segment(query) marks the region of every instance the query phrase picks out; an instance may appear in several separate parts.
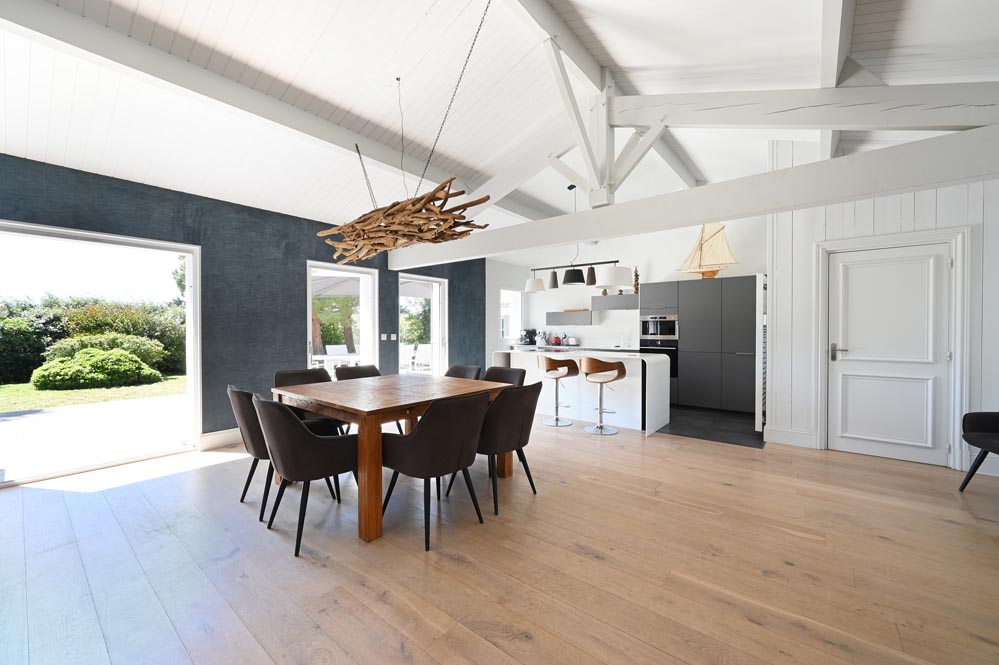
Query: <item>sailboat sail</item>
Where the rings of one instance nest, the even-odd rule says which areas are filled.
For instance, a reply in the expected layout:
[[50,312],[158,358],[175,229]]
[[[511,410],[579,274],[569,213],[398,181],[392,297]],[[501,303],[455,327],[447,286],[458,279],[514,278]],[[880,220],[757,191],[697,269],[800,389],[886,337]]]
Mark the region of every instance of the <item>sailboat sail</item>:
[[687,257],[680,269],[685,272],[715,272],[737,262],[732,254],[731,250],[724,232],[725,225],[720,223],[709,223],[702,226],[695,246]]

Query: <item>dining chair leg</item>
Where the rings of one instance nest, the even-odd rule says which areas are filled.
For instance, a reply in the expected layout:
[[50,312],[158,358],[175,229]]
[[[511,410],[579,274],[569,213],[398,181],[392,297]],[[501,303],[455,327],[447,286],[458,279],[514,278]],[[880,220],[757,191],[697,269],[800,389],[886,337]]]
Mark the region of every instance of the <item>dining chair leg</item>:
[[333,486],[329,477],[325,477],[325,481],[330,493],[333,500],[339,503],[338,493],[335,491]]
[[336,492],[336,501],[339,505],[341,502],[341,498],[342,498],[338,475],[333,475],[333,481]]
[[970,481],[986,458],[988,454],[987,450],[982,449],[972,464],[958,491],[963,492]]
[[403,435],[404,433],[403,427],[400,421],[396,421],[397,428],[400,435]]
[[310,484],[310,481],[303,481],[301,500],[296,539],[295,556],[298,557],[300,552],[302,536],[304,525],[307,507]]
[[273,463],[268,460],[268,466],[265,483],[263,496],[258,521],[262,522],[264,518],[269,492],[273,479]]
[[519,459],[521,462],[526,474],[533,492],[536,496],[537,492],[530,469],[527,461],[526,456],[522,448],[516,451]]
[[494,514],[498,516],[498,505],[497,464],[496,455],[490,455],[490,470],[492,489],[494,509]]
[[267,526],[267,529],[271,529],[279,506],[285,490],[289,483],[289,482],[286,478],[282,478],[278,491]]
[[431,494],[430,479],[425,477],[424,482],[424,512],[425,534],[425,551],[429,551],[430,547],[430,510]]
[[244,487],[241,495],[240,502],[244,502],[245,498],[253,476],[258,464],[259,460],[256,458],[254,458],[251,463],[250,469],[246,479]]
[[457,472],[454,472],[451,477],[449,482],[445,493],[445,497],[449,497],[450,492],[457,476]]
[[462,470],[463,476],[479,521],[480,523],[484,523],[484,521],[480,509],[468,469],[467,468]]
[[440,501],[441,495],[441,477],[439,476],[437,477],[436,478],[436,492],[437,500]]
[[384,514],[386,510],[391,496],[399,475],[399,471],[394,471],[385,497],[383,503],[382,513]]

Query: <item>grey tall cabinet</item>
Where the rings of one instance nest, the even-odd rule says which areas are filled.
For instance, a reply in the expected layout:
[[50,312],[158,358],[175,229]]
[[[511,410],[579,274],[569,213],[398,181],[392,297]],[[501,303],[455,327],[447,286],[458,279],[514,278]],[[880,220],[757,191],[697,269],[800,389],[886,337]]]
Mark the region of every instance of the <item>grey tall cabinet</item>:
[[678,281],[678,307],[679,329],[678,354],[678,404],[746,412],[753,412],[755,407],[756,276]]

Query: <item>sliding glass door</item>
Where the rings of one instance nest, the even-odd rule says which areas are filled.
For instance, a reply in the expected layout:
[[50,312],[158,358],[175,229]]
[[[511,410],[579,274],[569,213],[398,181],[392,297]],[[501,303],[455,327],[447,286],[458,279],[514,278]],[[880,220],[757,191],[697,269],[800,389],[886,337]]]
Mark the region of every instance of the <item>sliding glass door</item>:
[[447,280],[409,275],[400,275],[399,282],[399,373],[425,373],[441,375],[447,368]]

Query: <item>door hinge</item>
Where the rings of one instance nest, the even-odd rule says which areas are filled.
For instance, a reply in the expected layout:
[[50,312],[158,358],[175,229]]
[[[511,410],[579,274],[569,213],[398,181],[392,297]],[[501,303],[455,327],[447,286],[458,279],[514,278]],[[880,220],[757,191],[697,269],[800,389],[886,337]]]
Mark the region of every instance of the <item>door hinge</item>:
[[954,260],[953,258],[949,258],[947,264],[949,268],[953,268],[954,266]]
[[953,358],[953,354],[952,351],[947,351],[945,355],[947,362],[951,362]]

